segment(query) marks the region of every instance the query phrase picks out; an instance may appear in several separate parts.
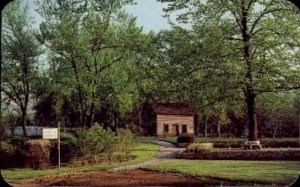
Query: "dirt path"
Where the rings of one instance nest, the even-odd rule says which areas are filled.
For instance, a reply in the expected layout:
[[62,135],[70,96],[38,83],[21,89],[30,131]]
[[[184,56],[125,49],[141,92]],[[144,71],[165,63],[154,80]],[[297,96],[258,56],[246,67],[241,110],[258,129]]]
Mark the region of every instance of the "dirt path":
[[156,155],[156,157],[150,160],[144,162],[126,166],[123,166],[111,169],[110,171],[116,171],[123,170],[136,169],[158,164],[162,162],[164,162],[171,159],[176,159],[177,154],[181,151],[185,149],[183,148],[178,148],[174,145],[171,143],[163,141],[157,141],[157,140],[153,142],[157,144],[160,146],[160,151],[158,155]]
[[51,176],[38,177],[38,178],[14,181],[9,182],[11,185],[17,187],[23,187],[48,186],[99,186],[103,187],[124,186],[173,186],[192,187],[203,186],[204,182],[191,177],[186,177],[181,175],[170,173],[157,172],[151,171],[147,171],[135,169],[136,170],[108,171],[101,171],[81,172],[72,174],[68,174]]

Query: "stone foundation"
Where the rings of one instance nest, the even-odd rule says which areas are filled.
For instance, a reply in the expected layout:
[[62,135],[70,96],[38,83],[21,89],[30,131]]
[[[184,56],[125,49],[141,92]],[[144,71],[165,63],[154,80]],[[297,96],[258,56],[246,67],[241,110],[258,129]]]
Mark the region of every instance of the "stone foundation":
[[260,141],[247,141],[249,140],[245,141],[243,145],[242,144],[242,149],[251,149],[249,150],[254,149],[262,149],[262,144],[261,146]]

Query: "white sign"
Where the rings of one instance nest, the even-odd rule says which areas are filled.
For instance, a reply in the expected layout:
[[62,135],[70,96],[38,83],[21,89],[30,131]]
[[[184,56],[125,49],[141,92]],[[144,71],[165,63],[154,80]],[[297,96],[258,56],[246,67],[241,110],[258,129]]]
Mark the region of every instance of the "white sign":
[[43,139],[57,139],[58,137],[58,129],[56,128],[43,128]]

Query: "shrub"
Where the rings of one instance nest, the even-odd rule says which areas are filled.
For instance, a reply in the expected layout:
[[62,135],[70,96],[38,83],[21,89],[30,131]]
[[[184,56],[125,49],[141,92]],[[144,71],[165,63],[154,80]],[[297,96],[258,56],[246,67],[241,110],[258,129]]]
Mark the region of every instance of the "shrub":
[[10,141],[12,145],[22,148],[25,146],[25,142],[29,140],[30,140],[30,138],[22,136],[12,136],[14,137],[10,137],[9,140]]
[[180,135],[179,135],[177,139],[177,143],[194,143],[194,138],[195,140],[194,135],[190,134],[182,134]]
[[124,153],[125,158],[128,159],[129,159],[130,156],[134,146],[133,139],[133,135],[131,131],[126,129],[119,129],[118,132],[117,141],[118,153],[119,161],[122,161],[122,157],[123,157],[122,153]]
[[[67,163],[72,159],[78,154],[78,139],[71,133],[65,132],[61,132],[60,135],[60,144],[61,158],[61,162],[66,163]],[[57,164],[58,162],[58,148],[57,140],[53,140],[50,152],[50,160],[52,164]]]
[[28,166],[34,169],[41,169],[43,165],[47,164],[49,160],[49,156],[50,150],[51,145],[49,140],[29,140],[25,142],[24,153],[25,160],[26,162],[26,166]]
[[9,142],[5,141],[0,141],[0,168],[2,169],[7,168],[12,166],[16,163],[13,158],[15,155],[17,148]]
[[18,136],[11,136],[13,137],[8,137],[1,143],[1,147],[2,149],[0,153],[1,167],[6,168],[12,168],[21,167],[25,167],[24,151],[25,143],[25,142],[29,140],[29,138],[28,137]]
[[96,162],[99,155],[105,155],[108,159],[111,164],[112,158],[116,152],[119,160],[121,162],[124,156],[127,160],[129,158],[131,153],[133,149],[133,136],[130,130],[120,129],[117,138],[114,133],[111,129],[105,129],[100,125],[96,123],[95,125],[86,131],[82,131],[79,135],[79,140],[80,148],[82,152],[84,159],[90,162]]
[[212,151],[214,144],[212,143],[192,143],[194,144],[190,144],[186,149],[186,152],[192,153],[196,154],[205,152],[207,153]]
[[116,139],[114,132],[113,132],[109,129],[107,129],[106,132],[105,136],[103,137],[104,143],[103,150],[109,161],[109,164],[111,164],[112,158],[113,155],[116,150],[117,150]]
[[5,155],[10,156],[16,151],[16,147],[11,144],[11,143],[4,141],[0,141],[0,145],[1,151],[0,150],[1,156]]
[[[80,135],[80,147],[82,151],[83,157],[89,161],[87,162],[93,162],[97,161],[97,156],[104,152],[106,150],[108,150],[108,147],[112,146],[114,141],[114,139],[111,134],[112,134],[111,130],[105,130],[103,127],[96,123],[91,128],[86,131],[83,131]],[[112,151],[111,149],[107,152]]]
[[300,155],[300,151],[296,149],[288,149],[284,148],[282,149],[271,149],[253,150],[231,149],[214,149],[210,152],[203,152],[195,154],[196,153],[188,152],[184,152],[178,157],[185,159],[199,159],[226,160],[292,160],[299,161]]

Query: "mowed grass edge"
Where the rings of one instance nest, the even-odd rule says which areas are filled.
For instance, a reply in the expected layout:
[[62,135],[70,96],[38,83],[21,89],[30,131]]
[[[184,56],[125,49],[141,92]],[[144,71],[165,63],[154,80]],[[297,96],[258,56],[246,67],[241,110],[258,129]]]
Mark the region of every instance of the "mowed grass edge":
[[28,168],[16,169],[9,169],[1,170],[1,175],[2,175],[4,179],[23,179],[37,177],[41,176],[59,174],[76,172],[87,171],[99,171],[111,169],[116,167],[128,165],[137,163],[149,160],[155,156],[159,151],[159,146],[153,143],[151,138],[138,138],[136,142],[136,145],[132,154],[136,157],[135,158],[131,160],[123,162],[112,163],[111,165],[107,164],[78,166],[71,167],[69,166],[61,167],[60,171],[58,173],[58,168],[56,168],[36,170]]
[[153,170],[153,171],[172,172],[179,173],[188,176],[196,177],[202,180],[209,178],[227,181],[246,182],[260,183],[277,184],[290,184],[299,176],[300,172],[300,161],[245,161],[223,160],[172,160],[160,164],[147,167],[146,169]]

